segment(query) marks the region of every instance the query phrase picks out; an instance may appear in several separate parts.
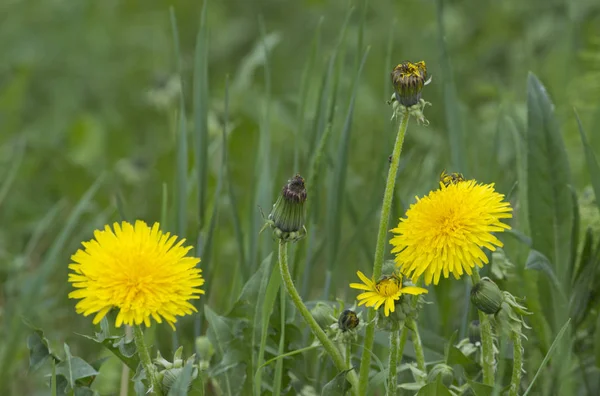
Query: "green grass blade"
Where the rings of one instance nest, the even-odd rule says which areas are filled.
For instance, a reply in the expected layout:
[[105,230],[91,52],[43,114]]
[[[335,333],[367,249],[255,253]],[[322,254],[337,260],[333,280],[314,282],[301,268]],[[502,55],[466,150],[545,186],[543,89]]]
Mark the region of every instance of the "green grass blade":
[[270,239],[264,238],[259,242],[258,236],[263,224],[263,220],[256,206],[268,211],[270,210],[273,198],[272,196],[273,186],[271,163],[270,109],[271,91],[271,76],[269,50],[266,39],[267,37],[263,19],[259,17],[259,23],[265,59],[264,64],[265,92],[265,97],[260,121],[259,144],[257,159],[255,165],[255,177],[257,181],[255,185],[254,198],[254,203],[251,207],[251,226],[250,231],[249,262],[251,270],[255,271],[257,267],[259,250],[260,245],[263,252],[269,251],[270,243]]
[[532,389],[535,382],[545,366],[548,362],[554,351],[558,346],[562,338],[567,330],[570,323],[572,319],[568,319],[562,327],[555,338],[548,351],[541,363],[536,373],[530,383],[527,389],[522,396],[527,396]]
[[597,204],[600,211],[600,167],[598,163],[594,153],[588,141],[582,124],[579,116],[575,110],[575,114],[577,121],[581,139],[584,151],[588,170]]
[[[177,235],[181,238],[185,236],[187,231],[187,194],[188,190],[187,181],[188,152],[187,143],[187,122],[185,112],[185,99],[183,91],[183,78],[181,62],[181,56],[179,39],[177,21],[173,7],[171,5],[170,10],[170,15],[175,54],[176,68],[180,79],[179,106],[177,130],[176,169],[175,177],[176,183],[176,187],[174,191],[174,200],[176,207],[176,221],[175,228]],[[172,347],[175,351],[179,345],[177,332],[172,332]]]
[[198,210],[198,231],[200,235],[205,225],[206,199],[207,194],[208,166],[208,109],[209,105],[208,54],[207,1],[204,1],[201,13],[200,24],[197,35],[194,59],[193,90],[194,145],[195,165],[195,169],[197,178],[198,198],[197,202]]
[[[386,51],[383,74],[382,96],[383,95],[382,99],[385,101],[389,100],[390,96],[393,91],[390,80],[390,72],[394,66],[392,63],[392,55],[394,47],[394,40],[397,21],[395,18],[390,26],[390,27],[386,49]],[[389,110],[385,109],[386,114],[389,114]]]
[[304,135],[304,126],[306,115],[306,109],[307,99],[310,88],[311,77],[314,71],[317,56],[318,56],[320,48],[321,32],[324,18],[321,17],[318,23],[312,40],[310,53],[303,70],[300,86],[300,96],[297,114],[297,127],[294,132],[294,157],[293,164],[294,172],[298,171],[300,163],[299,154],[299,150],[301,146],[299,136]]
[[81,217],[89,206],[91,201],[102,184],[104,180],[104,175],[101,175],[83,195],[67,219],[65,225],[61,230],[46,254],[37,272],[37,276],[29,285],[23,289],[22,299],[18,304],[17,312],[13,313],[12,318],[7,317],[5,323],[9,323],[6,334],[8,335],[4,341],[6,346],[3,350],[2,356],[0,356],[0,383],[7,383],[6,378],[12,371],[8,368],[13,366],[12,362],[14,350],[19,344],[18,340],[22,334],[21,329],[23,325],[20,315],[28,310],[39,296],[39,291],[43,289],[42,285],[46,283],[49,276],[56,271],[57,265],[64,264],[59,258]]
[[[363,55],[359,68],[356,73],[353,83],[352,93],[344,124],[342,131],[341,140],[338,145],[339,149],[332,179],[331,188],[328,194],[328,200],[327,233],[330,239],[328,245],[329,249],[328,264],[328,272],[331,273],[334,269],[337,258],[338,251],[341,232],[341,218],[345,188],[345,182],[347,169],[349,145],[352,128],[352,122],[354,111],[355,102],[359,86],[359,83],[363,68],[370,50],[368,46]],[[326,291],[328,284],[326,282]]]
[[3,175],[3,180],[0,187],[0,208],[2,205],[2,203],[8,194],[13,183],[16,177],[23,160],[26,145],[24,139],[15,144],[15,151],[10,161],[11,165],[6,175]]
[[181,83],[179,113],[177,140],[176,167],[176,180],[175,199],[177,218],[175,229],[178,235],[182,237],[186,235],[187,227],[187,193],[188,189],[187,182],[188,151],[187,136],[187,122],[185,112],[185,98],[183,92],[183,80],[179,39],[177,21],[173,7],[170,7],[170,13],[177,70]]
[[[257,358],[257,363],[253,366],[255,367],[254,384],[254,395],[261,396],[262,378],[262,373],[259,369],[265,365],[263,363],[267,340],[269,320],[274,306],[277,294],[281,284],[281,277],[277,270],[272,270],[272,255],[269,255],[265,260],[268,271],[265,270],[260,289],[265,291],[261,293],[262,303],[259,300],[256,305],[253,330],[254,334],[259,327],[261,329],[260,338],[259,350]],[[255,337],[251,340],[254,343]],[[267,284],[267,278],[269,279]],[[270,272],[270,277],[268,276]]]
[[[222,130],[222,143],[221,164],[213,200],[213,207],[209,227],[206,236],[206,242],[203,248],[203,259],[202,266],[206,272],[211,267],[212,249],[214,234],[217,225],[219,216],[219,209],[221,200],[220,196],[225,178],[225,174],[227,166],[227,150],[228,146],[227,141],[227,123],[225,120]],[[205,277],[212,279],[207,284],[214,284],[215,278],[217,271],[213,271],[210,275],[206,274]],[[225,99],[225,109],[228,109],[228,95],[226,92]]]
[[[278,349],[277,354],[282,356],[285,352],[285,341],[286,333],[285,335],[286,317],[286,291],[284,285],[280,285],[280,318],[281,326],[279,330],[280,336]],[[280,396],[281,392],[281,387],[283,367],[283,358],[276,361],[275,371],[273,385],[273,396]]]
[[438,44],[441,56],[440,62],[441,70],[441,76],[443,88],[445,114],[449,137],[452,171],[459,172],[468,173],[464,143],[463,130],[463,121],[462,121],[457,92],[454,80],[450,58],[445,40],[446,34],[443,19],[444,12],[443,5],[443,0],[436,0]]
[[[532,242],[532,248],[540,252],[547,257],[554,269],[554,273],[561,282],[561,293],[555,293],[546,287],[541,290],[542,296],[549,296],[547,303],[552,303],[551,308],[554,317],[552,321],[555,332],[567,320],[569,312],[568,307],[568,298],[570,294],[572,270],[570,258],[571,252],[571,237],[573,220],[572,199],[569,187],[572,183],[565,146],[554,113],[554,109],[546,90],[536,76],[530,73],[527,84],[527,112],[528,116],[527,131],[527,167],[528,211]],[[566,378],[571,359],[572,347],[572,338],[568,335],[560,342],[559,349],[563,363],[554,367],[554,378]],[[559,391],[563,394],[571,394],[571,379],[561,382]]]
[[168,187],[167,183],[163,183],[162,186],[161,204],[160,221],[163,227],[168,228],[167,226],[168,218]]

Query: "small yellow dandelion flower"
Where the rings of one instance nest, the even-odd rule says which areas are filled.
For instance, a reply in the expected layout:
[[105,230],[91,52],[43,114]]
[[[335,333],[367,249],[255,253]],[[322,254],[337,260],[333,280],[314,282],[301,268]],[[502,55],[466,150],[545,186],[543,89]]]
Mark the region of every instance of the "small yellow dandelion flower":
[[395,312],[395,301],[400,299],[401,294],[417,295],[429,292],[426,289],[413,286],[403,286],[401,277],[399,275],[385,276],[376,282],[368,278],[360,271],[356,273],[363,283],[350,283],[351,288],[367,291],[358,295],[359,305],[364,305],[368,307],[374,306],[374,309],[379,309],[381,305],[385,304],[384,309],[385,316],[389,316],[390,312]]
[[392,232],[397,235],[389,241],[394,247],[391,253],[396,253],[395,261],[402,273],[412,277],[414,282],[424,273],[425,284],[429,285],[433,281],[437,285],[442,273],[447,279],[451,272],[457,280],[465,272],[470,276],[475,265],[481,267],[489,261],[482,248],[486,248],[492,251],[504,245],[492,233],[511,229],[507,224],[501,223],[501,219],[512,218],[510,203],[503,201],[505,196],[494,191],[494,184],[478,184],[475,180],[463,181],[459,179],[445,183],[442,179],[439,189],[420,199],[412,205]]
[[178,316],[190,314],[197,309],[188,301],[197,298],[205,292],[199,288],[204,284],[200,269],[195,268],[200,259],[185,256],[192,247],[184,247],[184,238],[175,244],[177,237],[160,231],[158,222],[150,228],[145,222],[137,220],[134,225],[127,222],[113,223],[113,230],[107,224],[103,230],[95,230],[94,239],[83,243],[84,250],[78,250],[71,258],[73,263],[68,266],[73,272],[69,274],[69,280],[76,289],[69,294],[69,298],[80,299],[76,306],[76,312],[85,315],[96,314],[92,323],[97,324],[113,307],[118,309],[115,326],[119,327],[123,324],[131,325],[144,323],[149,327],[151,317],[160,324],[163,319],[173,328]]

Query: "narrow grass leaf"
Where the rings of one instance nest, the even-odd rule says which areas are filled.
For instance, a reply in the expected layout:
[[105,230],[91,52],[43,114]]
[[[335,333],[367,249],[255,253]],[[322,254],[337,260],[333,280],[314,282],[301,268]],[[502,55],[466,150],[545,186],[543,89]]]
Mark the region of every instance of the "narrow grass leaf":
[[188,151],[187,142],[187,124],[185,112],[185,98],[183,92],[183,79],[181,61],[181,56],[178,31],[177,21],[173,7],[170,7],[170,15],[172,28],[175,53],[175,59],[181,87],[179,95],[179,108],[177,140],[176,165],[176,173],[175,178],[176,180],[175,199],[177,219],[175,229],[180,237],[186,235],[187,225],[187,193],[188,189],[187,182]]
[[[196,44],[194,58],[193,89],[194,150],[198,192],[197,199],[199,240],[205,225],[205,218],[208,174],[208,116],[209,99],[208,64],[208,44],[207,9],[208,1],[204,1],[202,8],[199,27],[196,38]],[[199,255],[204,252],[198,252]]]
[[438,42],[440,53],[441,76],[443,88],[445,114],[449,137],[451,160],[453,171],[467,173],[468,171],[464,144],[463,129],[463,121],[461,117],[461,112],[450,59],[445,38],[446,36],[444,22],[444,15],[443,0],[436,0],[437,32]]
[[294,132],[294,153],[293,168],[294,172],[298,171],[300,162],[299,155],[299,151],[301,146],[299,136],[304,134],[304,125],[306,117],[306,107],[307,99],[310,89],[312,78],[314,71],[316,60],[320,50],[321,31],[324,18],[321,17],[317,25],[311,44],[311,49],[308,57],[305,63],[300,81],[300,91],[298,108],[297,113],[297,127]]
[[5,175],[3,175],[3,180],[0,186],[0,208],[2,205],[2,203],[10,191],[12,185],[16,178],[19,169],[20,169],[24,156],[25,149],[26,145],[24,139],[16,142],[15,145],[15,150],[12,157],[9,162],[11,164]]
[[344,124],[341,135],[341,139],[338,145],[339,149],[331,184],[331,188],[328,193],[328,220],[327,224],[328,234],[330,239],[328,244],[329,249],[328,267],[329,271],[333,271],[337,258],[341,231],[341,216],[345,191],[345,183],[348,164],[348,155],[354,110],[355,102],[359,86],[359,83],[363,68],[370,50],[368,46],[364,53],[358,70],[353,81],[352,92]]
[[[281,282],[281,278],[277,270],[270,270],[271,274],[267,284],[266,288],[261,288],[265,293],[261,295],[262,299],[262,304],[258,303],[256,304],[257,310],[255,314],[255,329],[259,328],[258,324],[260,323],[260,330],[261,328],[259,349],[257,363],[254,376],[255,382],[254,394],[258,396],[261,394],[262,376],[261,367],[263,367],[264,355],[266,348],[269,320],[272,313],[276,298]],[[268,260],[268,266],[265,268],[271,268],[272,254],[264,261]],[[265,272],[265,276],[263,277],[263,281],[267,279],[268,272]],[[261,308],[259,312],[259,307]]]
[[585,155],[587,166],[595,196],[595,200],[597,205],[600,211],[600,167],[593,151],[588,141],[582,124],[577,112],[575,112],[581,139]]
[[536,373],[530,383],[527,389],[522,396],[527,396],[532,389],[538,377],[548,362],[552,355],[554,351],[559,345],[561,340],[568,328],[571,321],[569,318],[566,323],[562,327],[551,345],[547,353],[541,363]]
[[265,93],[259,125],[259,143],[258,152],[256,158],[254,174],[257,182],[252,184],[255,187],[253,204],[250,211],[251,216],[250,221],[250,230],[249,263],[252,271],[256,271],[260,245],[266,252],[271,242],[263,237],[263,243],[259,245],[259,231],[262,227],[263,220],[256,206],[267,209],[271,206],[273,186],[271,163],[270,109],[271,93],[271,76],[269,54],[270,48],[267,43],[267,37],[266,30],[263,19],[259,17],[259,24],[261,35],[262,48],[264,52],[264,65]]

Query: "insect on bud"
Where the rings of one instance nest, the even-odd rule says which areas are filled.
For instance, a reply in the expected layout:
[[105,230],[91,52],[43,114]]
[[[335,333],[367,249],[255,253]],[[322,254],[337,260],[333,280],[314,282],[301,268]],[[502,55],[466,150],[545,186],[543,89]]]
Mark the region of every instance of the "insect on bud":
[[464,176],[460,173],[455,173],[447,174],[445,170],[441,173],[440,177],[440,181],[446,188],[450,185],[465,181],[465,180]]
[[426,66],[424,61],[414,63],[408,62],[404,62],[396,66],[391,73],[391,78],[395,93],[395,98],[397,102],[406,107],[410,107],[420,103],[421,97],[421,93],[423,86],[429,83]]
[[338,320],[338,326],[341,331],[344,332],[355,329],[359,325],[360,321],[355,311],[350,310],[344,310],[341,314]]

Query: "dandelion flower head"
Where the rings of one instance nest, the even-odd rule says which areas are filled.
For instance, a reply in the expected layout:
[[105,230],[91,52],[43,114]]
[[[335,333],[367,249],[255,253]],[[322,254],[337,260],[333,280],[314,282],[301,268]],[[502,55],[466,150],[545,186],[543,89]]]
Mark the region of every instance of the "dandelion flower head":
[[494,190],[494,184],[480,184],[473,180],[464,180],[461,175],[453,178],[443,172],[439,190],[433,191],[413,204],[406,213],[405,218],[401,218],[397,227],[391,230],[395,235],[390,242],[394,247],[391,252],[396,254],[395,261],[402,273],[412,277],[414,283],[422,274],[427,285],[432,282],[437,285],[442,274],[448,279],[450,273],[458,280],[464,272],[471,276],[474,266],[482,267],[488,260],[482,248],[493,251],[498,247],[503,247],[502,242],[492,233],[501,232],[511,228],[500,220],[512,217],[510,204],[504,201],[504,196]]
[[395,312],[395,302],[400,299],[402,294],[420,295],[428,292],[426,289],[413,286],[403,286],[401,276],[398,275],[384,276],[377,282],[368,278],[360,271],[356,273],[363,283],[351,283],[349,287],[365,291],[357,296],[358,305],[364,305],[368,307],[373,307],[377,310],[384,304],[384,312],[385,316],[389,316],[390,312]]
[[196,299],[205,292],[199,288],[204,284],[200,269],[195,268],[200,259],[186,256],[191,247],[184,247],[184,238],[176,243],[177,237],[161,231],[157,222],[150,228],[145,222],[137,220],[134,225],[127,222],[114,223],[112,228],[107,224],[103,230],[95,230],[93,240],[82,243],[84,248],[77,251],[70,259],[74,262],[68,266],[72,270],[68,279],[75,289],[68,297],[81,300],[76,304],[76,312],[85,316],[96,314],[92,323],[97,324],[113,308],[118,309],[115,326],[119,328],[122,324],[139,325],[143,322],[147,326],[151,325],[150,317],[160,324],[164,320],[173,328],[178,316],[190,314],[196,310],[189,300]]

